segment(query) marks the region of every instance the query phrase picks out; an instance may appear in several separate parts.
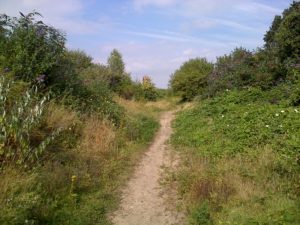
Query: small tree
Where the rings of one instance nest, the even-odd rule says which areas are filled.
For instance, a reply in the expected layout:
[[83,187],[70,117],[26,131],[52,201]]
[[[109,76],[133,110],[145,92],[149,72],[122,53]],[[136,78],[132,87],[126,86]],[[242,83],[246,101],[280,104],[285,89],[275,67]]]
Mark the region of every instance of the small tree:
[[174,92],[180,94],[183,100],[191,100],[197,95],[203,94],[204,89],[207,84],[207,76],[212,72],[213,68],[213,64],[208,62],[205,58],[196,58],[190,60],[186,62],[171,76],[170,85]]
[[158,96],[158,93],[150,77],[146,75],[143,78],[142,83],[142,87],[144,95],[144,99],[151,101],[156,101]]
[[110,69],[111,73],[110,84],[111,88],[115,91],[119,91],[119,89],[124,78],[125,78],[124,73],[125,75],[125,66],[122,57],[121,53],[118,50],[114,49],[111,53],[107,61],[109,69]]

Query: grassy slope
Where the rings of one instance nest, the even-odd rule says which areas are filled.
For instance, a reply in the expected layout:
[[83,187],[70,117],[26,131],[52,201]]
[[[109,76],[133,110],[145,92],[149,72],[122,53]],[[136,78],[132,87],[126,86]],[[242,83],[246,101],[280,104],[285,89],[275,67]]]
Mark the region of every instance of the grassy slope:
[[52,104],[44,122],[51,127],[60,126],[69,127],[61,136],[60,140],[50,148],[52,153],[46,156],[42,164],[30,172],[23,173],[14,169],[7,169],[2,172],[0,182],[0,224],[106,224],[111,224],[107,219],[107,213],[116,208],[119,200],[119,191],[143,151],[151,140],[158,127],[158,116],[162,110],[166,110],[168,106],[162,102],[152,103],[138,103],[118,99],[119,104],[126,108],[126,122],[119,128],[114,128],[110,122],[93,116],[83,117],[70,110],[59,105]]
[[180,113],[174,124],[175,132],[172,137],[172,143],[181,154],[183,159],[182,165],[176,177],[179,182],[180,192],[185,200],[189,212],[191,224],[300,224],[299,197],[299,159],[300,137],[300,108],[286,106],[284,102],[277,104],[270,104],[269,101],[274,97],[274,93],[262,92],[256,89],[241,91],[230,91],[217,98],[196,103],[194,107]]

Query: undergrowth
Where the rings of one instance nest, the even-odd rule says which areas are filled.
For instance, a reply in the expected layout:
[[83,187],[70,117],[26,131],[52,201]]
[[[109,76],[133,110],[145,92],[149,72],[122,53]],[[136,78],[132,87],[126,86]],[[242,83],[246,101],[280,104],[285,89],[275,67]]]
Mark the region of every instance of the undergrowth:
[[[0,188],[0,224],[6,225],[13,224],[111,224],[107,218],[108,213],[116,208],[119,198],[119,191],[139,157],[150,141],[158,128],[158,122],[153,116],[144,110],[136,113],[126,113],[121,123],[117,126],[113,125],[113,121],[108,120],[99,115],[84,114],[75,111],[70,107],[59,104],[55,101],[48,102],[39,127],[35,132],[42,133],[58,129],[63,130],[46,149],[38,164],[31,168],[26,170],[13,166],[7,166],[1,171]],[[137,107],[140,103],[131,103]]]

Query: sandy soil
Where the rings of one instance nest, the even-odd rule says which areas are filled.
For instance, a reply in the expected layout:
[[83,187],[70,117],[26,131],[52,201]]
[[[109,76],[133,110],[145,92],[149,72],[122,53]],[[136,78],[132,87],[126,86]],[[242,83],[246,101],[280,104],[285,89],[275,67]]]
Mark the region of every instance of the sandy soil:
[[163,178],[163,168],[168,168],[172,167],[172,158],[168,152],[166,142],[169,138],[172,131],[171,126],[171,122],[174,116],[172,112],[167,112],[162,115],[160,122],[161,127],[153,142],[137,167],[133,176],[129,181],[123,192],[121,204],[119,210],[114,213],[112,217],[112,221],[116,225],[183,225],[183,215],[175,210],[176,202],[172,204],[167,203],[167,199],[170,199],[168,192],[164,187],[160,185],[160,182]]

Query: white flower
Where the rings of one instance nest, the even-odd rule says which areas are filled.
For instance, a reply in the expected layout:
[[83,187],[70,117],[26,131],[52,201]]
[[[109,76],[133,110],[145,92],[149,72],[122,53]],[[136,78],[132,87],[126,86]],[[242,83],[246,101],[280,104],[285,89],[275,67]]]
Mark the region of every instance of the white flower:
[[282,110],[281,109],[281,113],[284,113],[286,111]]
[[274,115],[277,117],[280,115],[277,113]]
[[224,118],[224,115],[221,115],[222,118]]
[[297,113],[298,113],[300,112],[296,109],[293,110]]
[[264,125],[268,128],[269,128],[269,125]]

